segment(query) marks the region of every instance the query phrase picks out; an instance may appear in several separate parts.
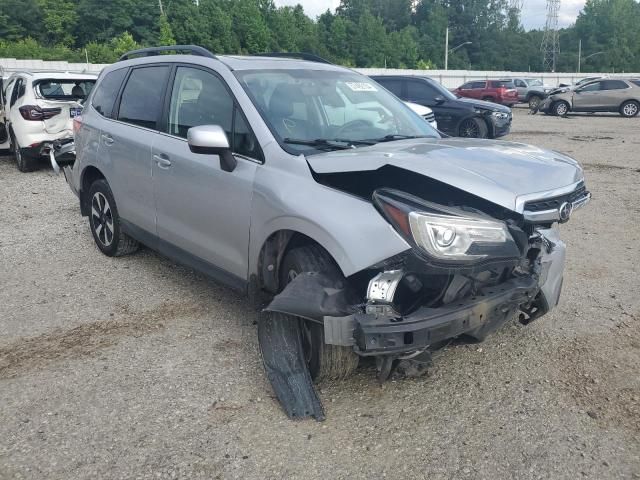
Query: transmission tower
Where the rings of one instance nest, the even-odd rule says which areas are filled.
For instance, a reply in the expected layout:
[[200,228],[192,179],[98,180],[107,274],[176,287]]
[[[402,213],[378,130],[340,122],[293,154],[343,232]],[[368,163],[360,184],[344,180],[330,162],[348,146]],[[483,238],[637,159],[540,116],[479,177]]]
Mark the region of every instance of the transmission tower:
[[546,71],[556,72],[556,67],[557,57],[560,49],[559,44],[558,15],[560,4],[560,0],[547,0],[547,18],[541,47],[541,51],[543,56],[543,69]]

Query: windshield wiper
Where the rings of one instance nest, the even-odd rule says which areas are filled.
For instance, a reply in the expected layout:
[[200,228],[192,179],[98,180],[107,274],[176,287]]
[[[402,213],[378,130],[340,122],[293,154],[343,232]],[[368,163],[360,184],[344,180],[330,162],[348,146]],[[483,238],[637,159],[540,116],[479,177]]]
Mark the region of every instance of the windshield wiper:
[[380,138],[372,140],[370,141],[377,143],[388,142],[396,140],[412,139],[423,138],[431,138],[423,135],[409,135],[395,134],[391,134]]
[[365,145],[372,145],[376,142],[363,140],[335,139],[318,139],[310,140],[304,139],[287,138],[283,139],[283,143],[302,145],[310,146],[318,148],[334,149],[339,150],[352,149],[356,145],[360,144]]

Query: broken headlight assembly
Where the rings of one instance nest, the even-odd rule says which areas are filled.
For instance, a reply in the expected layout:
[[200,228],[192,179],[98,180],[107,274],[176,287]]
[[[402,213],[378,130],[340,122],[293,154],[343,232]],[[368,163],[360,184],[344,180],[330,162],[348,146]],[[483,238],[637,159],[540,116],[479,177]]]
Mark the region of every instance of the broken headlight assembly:
[[506,223],[492,218],[475,211],[438,205],[398,191],[383,189],[374,192],[374,201],[383,214],[399,233],[411,244],[418,248],[420,252],[437,263],[457,264],[478,263],[499,259],[516,258],[520,256],[520,251],[511,234]]

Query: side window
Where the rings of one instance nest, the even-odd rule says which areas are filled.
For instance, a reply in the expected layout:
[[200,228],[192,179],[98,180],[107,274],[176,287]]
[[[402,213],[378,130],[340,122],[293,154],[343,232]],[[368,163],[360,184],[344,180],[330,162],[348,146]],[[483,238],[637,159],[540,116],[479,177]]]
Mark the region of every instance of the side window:
[[601,90],[613,90],[624,89],[628,88],[628,86],[624,81],[616,80],[606,80],[601,82]]
[[188,129],[195,126],[206,125],[220,125],[225,131],[231,140],[234,102],[231,96],[219,78],[208,72],[199,69],[187,67],[178,67],[173,85],[169,115],[168,129],[170,134],[186,138]]
[[263,160],[263,157],[259,146],[257,140],[249,128],[244,116],[236,107],[234,116],[233,135],[233,143],[232,147],[234,152],[254,159]]
[[640,80],[631,80],[631,82],[637,86],[639,86],[640,88]]
[[235,106],[234,100],[222,81],[216,75],[200,69],[188,67],[178,67],[173,84],[169,112],[168,133],[181,137],[186,139],[189,128],[202,125],[219,125],[224,129],[234,152],[252,158],[262,160],[262,154],[256,138],[251,131],[243,115]]
[[384,86],[388,90],[398,97],[402,97],[402,81],[397,79],[377,79],[377,82]]
[[471,82],[469,82],[464,84],[460,87],[458,87],[462,90],[466,90],[471,88]]
[[18,78],[16,81],[12,91],[11,97],[10,106],[13,106],[20,97],[25,94],[25,89],[23,88],[24,82],[23,78]]
[[594,82],[580,89],[580,91],[589,92],[595,91],[599,91],[601,88],[601,82]]
[[106,74],[99,84],[93,97],[91,102],[93,107],[102,115],[109,118],[113,118],[112,115],[114,105],[119,91],[127,72],[126,68],[113,71]]
[[168,66],[137,67],[131,73],[123,91],[118,114],[118,120],[150,129],[155,129],[159,115],[162,109],[162,96],[169,70]]
[[420,103],[433,103],[436,95],[431,88],[424,82],[419,81],[415,80],[407,81],[407,92],[408,100],[413,102]]
[[485,89],[486,87],[486,82],[484,81],[474,81],[476,82],[472,82],[471,88],[474,89]]
[[526,88],[526,84],[522,80],[516,79],[515,82],[515,86],[521,88]]

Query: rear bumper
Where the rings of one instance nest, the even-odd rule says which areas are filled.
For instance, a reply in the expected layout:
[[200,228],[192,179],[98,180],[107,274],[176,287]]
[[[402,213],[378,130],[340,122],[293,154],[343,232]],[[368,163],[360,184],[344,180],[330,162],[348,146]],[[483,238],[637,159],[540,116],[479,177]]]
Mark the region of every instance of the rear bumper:
[[469,298],[438,308],[430,308],[424,307],[407,316],[399,318],[382,317],[370,314],[355,314],[354,347],[357,353],[364,356],[387,354],[399,354],[418,350],[441,341],[454,338],[465,333],[473,337],[483,338],[516,314],[520,306],[533,302],[540,290],[537,279],[531,275],[512,279],[494,287],[487,288],[481,295]]

